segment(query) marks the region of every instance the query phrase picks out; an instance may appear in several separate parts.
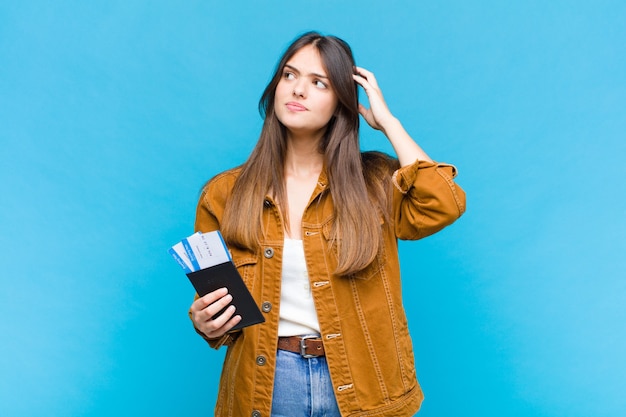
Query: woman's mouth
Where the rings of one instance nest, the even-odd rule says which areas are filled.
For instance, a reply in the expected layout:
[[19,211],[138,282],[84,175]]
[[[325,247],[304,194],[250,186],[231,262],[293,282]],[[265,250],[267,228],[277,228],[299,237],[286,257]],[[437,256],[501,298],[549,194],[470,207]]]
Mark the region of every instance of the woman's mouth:
[[306,107],[301,104],[297,102],[288,102],[286,105],[287,109],[291,111],[296,112],[306,111],[307,109]]

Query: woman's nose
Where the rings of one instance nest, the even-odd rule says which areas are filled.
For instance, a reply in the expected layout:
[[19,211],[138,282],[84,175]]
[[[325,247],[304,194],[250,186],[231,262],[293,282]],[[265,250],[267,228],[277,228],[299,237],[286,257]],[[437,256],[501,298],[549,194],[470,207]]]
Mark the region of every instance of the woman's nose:
[[301,82],[299,82],[294,85],[293,94],[296,97],[306,98],[306,90],[304,86]]

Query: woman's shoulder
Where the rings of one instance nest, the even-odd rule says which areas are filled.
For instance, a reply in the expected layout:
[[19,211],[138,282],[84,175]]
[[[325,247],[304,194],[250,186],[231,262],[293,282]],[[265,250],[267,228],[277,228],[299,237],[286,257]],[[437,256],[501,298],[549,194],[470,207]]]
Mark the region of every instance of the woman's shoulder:
[[239,175],[241,171],[241,166],[233,168],[221,172],[217,174],[208,180],[203,187],[203,191],[205,192],[210,189],[218,188],[222,189],[224,188],[231,189]]
[[205,183],[201,190],[200,200],[212,206],[215,205],[225,205],[228,197],[232,191],[235,183],[241,171],[241,167],[236,167],[219,173],[214,176]]

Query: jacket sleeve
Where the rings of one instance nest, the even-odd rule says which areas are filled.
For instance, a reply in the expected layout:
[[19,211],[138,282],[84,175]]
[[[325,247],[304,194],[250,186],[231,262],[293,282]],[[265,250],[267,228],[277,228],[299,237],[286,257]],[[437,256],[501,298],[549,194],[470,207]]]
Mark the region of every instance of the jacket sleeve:
[[458,170],[452,165],[426,161],[417,161],[413,164],[403,167],[393,173],[392,182],[394,186],[393,199],[393,212],[396,234],[398,239],[414,240],[429,236],[451,224],[465,212],[465,193],[454,181]]
[[[223,212],[223,208],[225,204],[225,193],[220,192],[214,181],[207,184],[201,194],[196,210],[195,227],[195,231],[208,232],[221,229],[219,220]],[[206,340],[211,347],[217,349],[224,345],[231,345],[237,337],[239,332],[228,333],[218,338],[209,338],[194,326],[195,331]],[[199,298],[198,294],[195,294],[194,301]],[[215,193],[215,202],[211,196]],[[191,320],[191,309],[188,313]]]

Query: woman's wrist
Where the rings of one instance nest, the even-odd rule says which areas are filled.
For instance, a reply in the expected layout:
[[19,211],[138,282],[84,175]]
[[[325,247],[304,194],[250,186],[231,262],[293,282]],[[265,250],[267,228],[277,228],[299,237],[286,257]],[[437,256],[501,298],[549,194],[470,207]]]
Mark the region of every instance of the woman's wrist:
[[406,166],[411,164],[418,160],[433,161],[413,139],[406,131],[401,123],[397,118],[394,117],[386,122],[384,131],[381,129],[385,134],[395,151],[401,165],[402,166]]
[[389,112],[389,116],[379,122],[380,131],[391,140],[390,135],[394,135],[394,132],[403,131],[404,129],[399,119],[398,119]]

